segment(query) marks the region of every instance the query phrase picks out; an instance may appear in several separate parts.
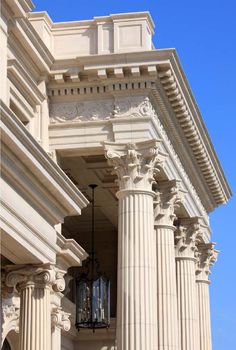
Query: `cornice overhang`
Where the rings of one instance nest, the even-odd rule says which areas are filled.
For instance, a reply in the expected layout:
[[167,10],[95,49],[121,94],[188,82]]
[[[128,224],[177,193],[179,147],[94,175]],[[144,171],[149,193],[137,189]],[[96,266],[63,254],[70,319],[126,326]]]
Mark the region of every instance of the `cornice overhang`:
[[[35,193],[32,192],[32,200],[37,201],[34,203],[40,203],[41,210],[45,211],[45,216],[49,215],[48,217],[52,224],[57,224],[64,221],[64,217],[72,215],[77,215],[81,213],[81,209],[87,206],[89,202],[65,174],[58,165],[54,163],[52,159],[48,155],[31,135],[8,107],[1,101],[0,105],[1,119],[1,133],[2,147],[8,147],[14,155],[20,162],[24,168],[28,169],[31,178],[29,178],[32,182],[27,190],[31,192],[31,184],[35,185]],[[38,199],[35,197],[39,191],[40,188],[42,192]],[[18,181],[20,186],[20,179],[15,178],[14,183]],[[9,173],[9,167],[5,170]],[[54,212],[51,211],[50,208],[54,208]],[[42,196],[44,199],[42,202]]]
[[54,57],[48,49],[27,18],[12,18],[11,23],[10,30],[21,43],[32,59],[35,63],[42,74],[47,74],[50,72],[50,68],[54,61]]
[[[51,71],[51,80],[48,86],[49,96],[67,95],[69,100],[72,94],[92,96],[97,93],[124,93],[127,89],[135,92],[147,89],[153,97],[153,104],[165,106],[166,115],[158,114],[174,147],[195,188],[199,191],[199,195],[207,211],[211,211],[220,204],[226,203],[232,194],[214,149],[193,95],[184,74],[177,55],[175,49],[162,49],[152,51],[122,54],[115,54],[80,57],[68,60],[56,60]],[[165,118],[168,113],[169,118]]]
[[11,8],[12,16],[17,17],[26,17],[29,12],[33,10],[34,6],[33,2],[30,0],[3,0],[2,2],[2,6],[7,6],[10,10]]

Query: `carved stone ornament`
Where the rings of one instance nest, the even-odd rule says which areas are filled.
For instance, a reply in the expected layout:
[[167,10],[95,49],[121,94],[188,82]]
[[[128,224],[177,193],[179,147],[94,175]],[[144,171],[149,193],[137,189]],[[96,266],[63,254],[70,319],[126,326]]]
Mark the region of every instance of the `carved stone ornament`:
[[70,317],[70,313],[63,312],[62,309],[59,307],[52,309],[51,317],[52,327],[57,327],[65,331],[69,331],[71,327],[71,322],[69,318]]
[[34,285],[35,287],[39,287],[43,288],[48,287],[52,288],[56,291],[62,292],[65,287],[65,282],[63,277],[66,271],[59,270],[53,265],[46,264],[46,265],[38,265],[9,266],[7,267],[8,273],[6,274],[5,283],[8,287],[12,287],[21,289],[29,285]]
[[147,96],[133,96],[131,97],[122,97],[118,98],[116,97],[115,101],[115,105],[113,113],[114,117],[151,117],[155,116],[155,112],[149,99]]
[[194,260],[195,262],[196,245],[199,235],[200,237],[201,231],[200,218],[196,217],[195,218],[181,219],[179,223],[179,225],[175,232],[175,236],[176,250],[177,257],[184,258],[190,258]]
[[94,101],[72,102],[63,102],[51,103],[49,108],[50,120],[51,123],[74,122],[90,121],[99,120],[108,120],[112,118],[123,117],[150,117],[155,116],[155,112],[150,101],[148,97],[144,96],[133,96],[131,97],[118,97],[111,99],[107,99]]
[[215,245],[215,243],[211,243],[205,244],[206,243],[202,243],[197,246],[197,250],[196,257],[197,255],[196,270],[196,275],[197,281],[200,281],[209,283],[210,268],[212,267],[215,262],[216,262],[219,251],[214,249]]
[[98,120],[108,120],[113,117],[114,104],[113,100],[109,100],[104,100],[91,101],[77,102],[50,103],[49,115],[50,113],[50,123],[73,122],[91,121]]
[[154,211],[155,225],[168,226],[173,226],[173,223],[176,216],[175,213],[176,208],[184,201],[184,191],[180,189],[180,181],[174,180],[170,181],[163,181],[157,182],[155,188],[156,196],[154,202]]
[[119,186],[120,190],[127,189],[136,189],[151,190],[153,181],[155,182],[154,176],[160,169],[163,165],[166,155],[160,153],[158,147],[160,143],[160,139],[159,141],[149,141],[139,142],[135,144],[122,144],[106,142],[104,143],[105,155],[108,160],[109,165],[113,166],[115,172],[118,177]]
[[14,305],[11,300],[4,300],[3,298],[2,305],[2,313],[1,318],[2,318],[1,322],[2,326],[1,333],[2,334],[1,339],[1,347],[8,333],[13,330],[17,333],[19,333],[19,324],[20,306],[18,305]]

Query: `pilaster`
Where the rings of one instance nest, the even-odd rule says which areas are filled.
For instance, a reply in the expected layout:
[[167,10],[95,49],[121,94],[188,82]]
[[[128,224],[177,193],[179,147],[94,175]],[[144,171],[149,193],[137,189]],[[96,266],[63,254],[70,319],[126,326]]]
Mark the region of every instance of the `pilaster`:
[[175,217],[175,210],[184,201],[184,193],[180,189],[180,182],[174,180],[170,181],[162,181],[157,183],[156,190],[156,198],[154,204],[154,213],[156,238],[157,242],[157,299],[158,321],[158,350],[175,350],[179,349],[178,332],[177,301],[176,273],[175,268],[175,249],[174,234],[175,228],[173,224]]
[[195,272],[195,264],[196,260],[195,256],[196,250],[196,242],[197,238],[200,233],[200,221],[198,217],[194,217],[196,218],[181,219],[175,234],[176,248],[176,259],[177,281],[178,314],[180,330],[180,346],[181,350],[199,350],[199,336],[198,313],[198,300],[196,291]]
[[63,311],[61,307],[54,307],[51,314],[52,328],[52,345],[51,350],[60,350],[61,348],[61,331],[69,331],[71,327],[71,323],[69,318],[70,314]]
[[209,285],[210,283],[209,278],[210,272],[210,268],[214,263],[217,259],[218,251],[214,249],[215,245],[214,243],[210,243],[206,244],[202,243],[197,246],[198,251],[197,252],[196,275],[196,283],[199,311],[198,309],[199,323],[199,332],[200,350],[212,350],[211,329],[210,312],[209,289]]
[[158,148],[160,141],[147,141],[134,144],[125,144],[105,143],[105,154],[108,160],[109,164],[113,166],[114,170],[118,177],[119,189],[117,196],[119,200],[118,245],[118,257],[117,324],[117,350],[157,350],[157,309],[156,296],[157,292],[156,269],[156,239],[153,227],[154,222],[153,209],[153,198],[155,194],[152,190],[152,184],[154,181],[154,175],[163,162],[164,158],[159,152]]

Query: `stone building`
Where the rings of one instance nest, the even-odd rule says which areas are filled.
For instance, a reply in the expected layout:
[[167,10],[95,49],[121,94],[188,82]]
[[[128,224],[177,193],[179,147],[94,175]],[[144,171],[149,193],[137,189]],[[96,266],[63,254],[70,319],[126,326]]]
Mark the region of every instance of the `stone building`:
[[[46,12],[33,13],[31,0],[2,0],[1,19],[1,93],[2,183],[1,187],[2,269],[2,348],[14,350],[198,350],[212,350],[209,301],[209,271],[218,255],[212,242],[208,214],[231,197],[230,190],[175,50],[171,49],[155,49],[152,42],[154,24],[149,12],[118,14],[75,22],[53,23]],[[110,327],[106,329],[81,329],[79,333],[75,327],[76,294],[75,283],[90,250],[91,214],[91,183],[97,183],[95,213],[95,246],[101,269],[110,280]]]

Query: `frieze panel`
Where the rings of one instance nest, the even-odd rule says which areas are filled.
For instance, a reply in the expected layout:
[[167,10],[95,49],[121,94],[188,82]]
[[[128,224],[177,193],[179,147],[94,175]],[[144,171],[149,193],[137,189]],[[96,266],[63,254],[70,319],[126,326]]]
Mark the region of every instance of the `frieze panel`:
[[88,121],[99,120],[107,120],[111,118],[113,113],[114,106],[114,102],[111,100],[101,100],[97,101],[74,102],[54,103],[50,104],[50,123],[76,122]]
[[124,97],[116,98],[115,100],[113,113],[114,117],[147,117],[147,116],[151,117],[155,116],[155,112],[150,101],[148,97],[142,96],[135,96],[131,97]]
[[50,123],[76,122],[88,121],[101,120],[108,120],[112,118],[125,117],[150,117],[155,116],[155,112],[148,97],[142,96],[133,96],[131,97],[117,97],[113,99],[100,100],[94,101],[74,102],[52,103],[50,105]]

